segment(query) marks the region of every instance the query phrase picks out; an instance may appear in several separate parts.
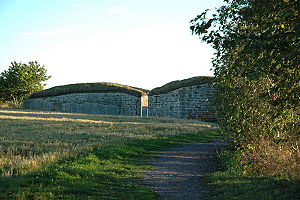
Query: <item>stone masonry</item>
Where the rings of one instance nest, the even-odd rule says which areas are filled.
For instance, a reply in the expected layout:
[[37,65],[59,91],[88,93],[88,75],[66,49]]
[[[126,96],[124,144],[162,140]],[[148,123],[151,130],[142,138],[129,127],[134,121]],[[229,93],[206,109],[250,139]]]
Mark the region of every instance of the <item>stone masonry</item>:
[[28,109],[50,111],[78,113],[113,115],[138,116],[161,116],[191,119],[199,119],[205,121],[215,121],[215,113],[210,105],[210,99],[215,95],[215,89],[209,85],[213,77],[192,77],[192,78],[179,81],[173,81],[161,87],[153,89],[149,93],[145,90],[117,84],[105,83],[87,83],[54,87],[50,89],[36,93],[24,101],[23,108]]
[[142,107],[147,106],[148,102],[147,96],[138,97],[136,96],[123,93],[76,93],[74,94],[69,94],[57,96],[49,97],[26,99],[23,106],[27,109],[50,111],[66,112],[79,113],[96,114],[115,115],[138,116],[142,116]]
[[153,95],[149,95],[148,110],[149,116],[163,116],[179,118],[196,119],[207,121],[215,121],[215,114],[210,105],[209,99],[212,98],[215,92],[215,89],[211,87],[207,84],[202,84],[200,85],[196,85],[185,87],[180,88],[163,94]]

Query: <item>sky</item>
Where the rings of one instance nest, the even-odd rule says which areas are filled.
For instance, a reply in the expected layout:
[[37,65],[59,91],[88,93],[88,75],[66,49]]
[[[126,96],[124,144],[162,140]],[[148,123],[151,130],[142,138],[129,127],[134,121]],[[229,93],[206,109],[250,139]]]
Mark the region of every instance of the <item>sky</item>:
[[189,22],[206,9],[219,7],[223,4],[222,0],[0,0],[0,73],[8,69],[12,61],[27,63],[31,61],[37,61],[47,69],[47,74],[52,76],[47,82],[46,88],[60,85],[89,82],[110,82],[148,89],[158,87],[171,81],[184,79],[196,76],[209,76],[213,75],[211,60],[213,53],[212,48],[206,44],[201,42],[199,38],[191,34]]

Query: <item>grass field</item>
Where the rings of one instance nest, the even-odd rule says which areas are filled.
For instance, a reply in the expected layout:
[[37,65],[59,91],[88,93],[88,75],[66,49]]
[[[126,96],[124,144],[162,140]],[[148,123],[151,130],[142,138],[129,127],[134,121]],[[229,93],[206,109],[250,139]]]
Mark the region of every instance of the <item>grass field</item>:
[[140,179],[144,171],[150,167],[145,160],[156,156],[157,152],[165,148],[198,142],[207,142],[220,137],[214,124],[201,122],[194,120],[188,120],[165,118],[147,118],[116,116],[108,116],[46,112],[6,109],[0,109],[0,199],[153,199],[157,196],[153,191],[141,183]]
[[[201,122],[194,120],[189,120],[165,118],[148,118],[75,114],[30,111],[17,109],[0,109],[0,199],[92,199],[121,199],[154,200],[158,195],[140,181],[144,172],[151,167],[145,160],[154,158],[163,150],[171,147],[200,142],[207,142],[221,137],[215,124]],[[225,157],[221,158],[222,152],[219,157],[226,163],[222,169],[218,172],[210,174],[204,179],[210,190],[213,199],[244,200],[261,199],[265,200],[300,199],[300,180],[290,180],[279,177],[263,177],[244,175],[229,168],[237,166],[236,159]]]

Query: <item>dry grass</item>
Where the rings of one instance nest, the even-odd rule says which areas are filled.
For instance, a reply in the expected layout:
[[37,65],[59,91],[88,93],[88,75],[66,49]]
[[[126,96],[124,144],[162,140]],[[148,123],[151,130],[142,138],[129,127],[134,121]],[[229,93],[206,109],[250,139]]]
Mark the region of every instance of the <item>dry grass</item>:
[[206,129],[216,128],[214,124],[201,122],[194,120],[186,120],[167,118],[147,118],[116,116],[109,116],[47,112],[42,112],[8,109],[0,109],[0,174],[3,176],[12,176],[20,174],[24,174],[40,168],[56,160],[71,156],[78,155],[84,152],[90,151],[101,146],[130,140],[139,139],[154,138],[161,134],[172,135],[180,133],[194,133]]
[[14,109],[18,108],[18,109],[22,107],[22,102],[14,101],[2,101],[0,98],[0,108],[16,108]]
[[119,92],[128,94],[133,95],[139,97],[146,95],[149,91],[144,89],[119,84],[115,83],[103,82],[99,82],[101,83],[81,83],[58,86],[57,86],[41,91],[35,93],[30,96],[29,98],[39,98],[56,96],[69,94],[78,93],[92,93]]
[[195,85],[210,84],[214,81],[214,77],[208,76],[197,76],[195,77],[194,77],[182,80],[178,80],[170,82],[160,87],[155,88],[150,91],[149,94],[150,95],[157,95],[167,93],[183,87],[186,87]]
[[259,174],[274,175],[279,174],[290,177],[295,178],[300,178],[300,141],[297,139],[292,139],[288,141],[280,142],[274,142],[273,140],[264,138],[260,138],[259,140],[255,141],[252,145],[248,145],[249,150],[244,153],[244,158],[247,162],[251,164],[251,170],[254,170],[254,172]]

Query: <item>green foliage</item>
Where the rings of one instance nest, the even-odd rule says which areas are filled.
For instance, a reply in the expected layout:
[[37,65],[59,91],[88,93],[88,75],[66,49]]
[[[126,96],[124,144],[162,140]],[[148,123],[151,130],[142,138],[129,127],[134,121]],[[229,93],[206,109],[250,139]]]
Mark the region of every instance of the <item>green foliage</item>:
[[[218,93],[214,103],[217,111],[217,116],[221,127],[228,138],[232,139],[237,148],[244,149],[251,151],[257,147],[255,141],[262,138],[273,141],[269,143],[277,146],[277,154],[281,153],[280,149],[287,144],[291,146],[296,156],[300,154],[299,148],[300,96],[300,77],[299,54],[300,45],[299,40],[300,21],[299,12],[299,2],[295,0],[225,0],[226,4],[210,14],[207,10],[191,21],[193,33],[199,35],[203,41],[211,45],[216,51],[213,63],[216,80],[215,83]],[[298,170],[300,165],[298,160]]]
[[37,92],[31,95],[29,98],[39,98],[55,96],[62,95],[77,93],[94,93],[113,92],[117,92],[124,93],[140,97],[147,94],[149,91],[144,89],[132,87],[131,86],[123,85],[115,83],[104,82],[101,82],[97,83],[82,83],[65,85],[61,86],[57,86],[49,89]]
[[24,98],[28,97],[30,95],[35,92],[42,90],[45,85],[42,83],[51,77],[46,75],[46,69],[42,66],[36,61],[34,62],[29,62],[29,64],[22,63],[12,62],[8,70],[1,73],[0,80],[0,94],[2,100],[9,101],[22,102]]

